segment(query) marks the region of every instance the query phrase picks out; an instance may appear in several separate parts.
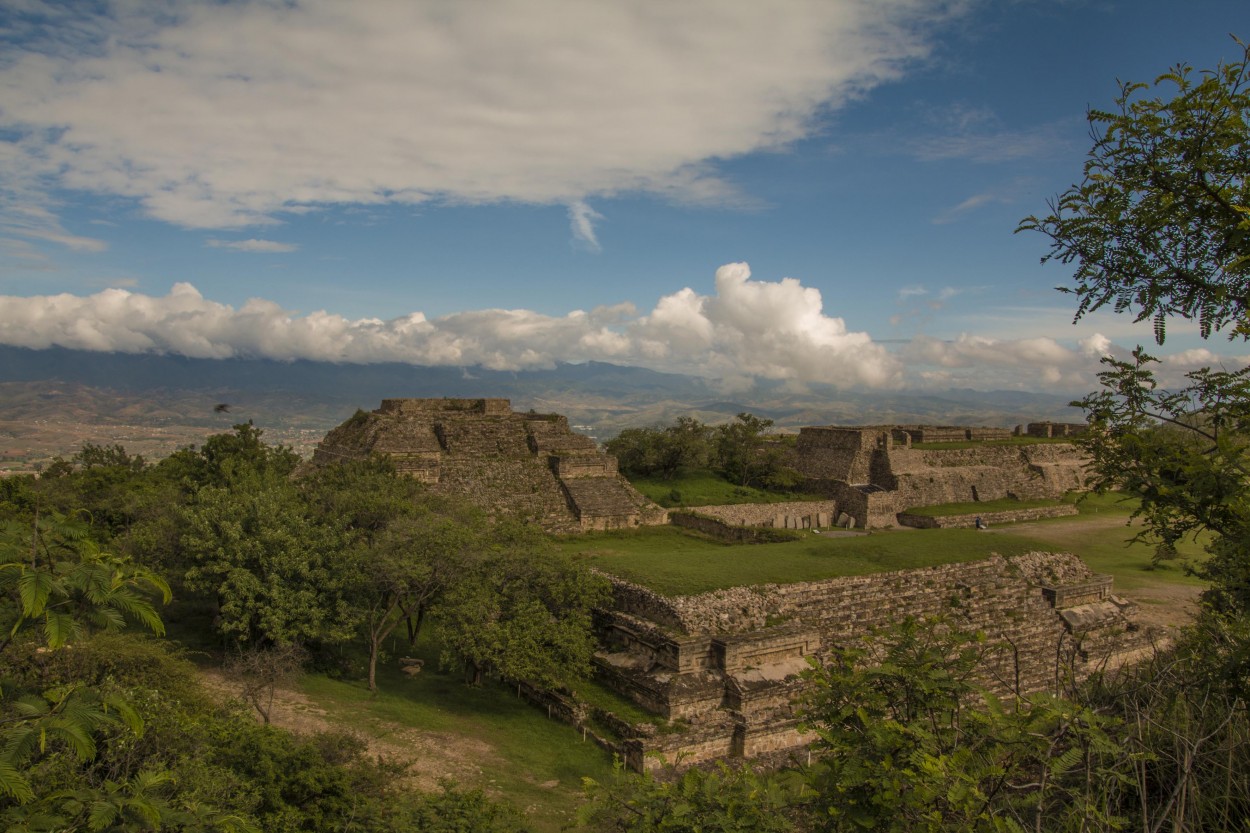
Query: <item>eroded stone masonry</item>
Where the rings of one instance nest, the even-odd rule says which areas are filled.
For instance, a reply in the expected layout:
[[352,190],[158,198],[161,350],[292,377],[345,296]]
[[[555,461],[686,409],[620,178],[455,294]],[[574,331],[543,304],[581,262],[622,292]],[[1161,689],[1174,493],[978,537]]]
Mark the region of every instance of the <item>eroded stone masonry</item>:
[[533,521],[554,532],[612,529],[666,522],[666,513],[642,496],[618,473],[615,458],[600,452],[592,439],[573,432],[562,415],[513,412],[508,399],[387,399],[373,412],[360,411],[328,434],[313,454],[314,465],[378,454],[391,459],[399,472],[420,480],[439,492],[462,496],[490,511],[513,514]]
[[631,767],[644,770],[665,761],[686,765],[731,758],[780,758],[799,753],[810,739],[800,732],[793,702],[801,691],[808,658],[825,656],[832,647],[852,644],[872,631],[908,617],[943,617],[950,627],[986,633],[988,646],[979,673],[982,683],[998,695],[1055,689],[1071,676],[1082,678],[1095,668],[1128,662],[1151,650],[1157,635],[1132,623],[1133,604],[1112,594],[1112,577],[1096,574],[1071,554],[1033,553],[1022,556],[807,583],[742,587],[693,596],[668,597],[614,578],[614,606],[598,620],[604,648],[596,657],[598,675],[614,689],[676,724],[678,731],[658,732],[646,726],[625,729],[626,740],[616,747]]
[[[909,508],[959,502],[1062,497],[1065,492],[1084,488],[1084,455],[1071,443],[1012,445],[994,445],[990,441],[1011,437],[1008,429],[919,426],[879,426],[845,427],[803,427],[797,441],[792,464],[814,484],[831,494],[840,511],[855,519],[857,526],[891,526],[897,522],[897,514]],[[1022,433],[1039,437],[1071,436],[1085,426],[1036,422],[1027,426]],[[914,444],[933,442],[977,443],[973,448],[919,449]]]

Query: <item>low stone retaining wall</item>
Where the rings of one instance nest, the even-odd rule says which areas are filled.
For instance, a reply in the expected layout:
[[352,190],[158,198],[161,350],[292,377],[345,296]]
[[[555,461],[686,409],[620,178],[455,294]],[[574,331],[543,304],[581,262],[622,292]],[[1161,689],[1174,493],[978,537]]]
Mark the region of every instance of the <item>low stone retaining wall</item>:
[[[701,515],[715,518],[732,526],[786,527],[785,518],[802,518],[815,516],[819,514],[836,518],[839,511],[837,501],[809,501],[760,504],[737,504],[697,507],[694,511]],[[779,517],[784,520],[779,525],[776,521]]]
[[1078,514],[1078,509],[1070,504],[1048,507],[1038,507],[1027,509],[943,516],[930,516],[904,512],[898,514],[898,521],[901,525],[916,528],[975,528],[976,517],[980,517],[985,524],[989,525],[1067,516]]
[[671,524],[684,528],[690,529],[729,543],[755,544],[794,540],[798,533],[781,529],[749,526],[733,526],[719,519],[688,512],[670,512],[669,519]]
[[1095,576],[1091,581],[1075,584],[1059,586],[1042,586],[1043,596],[1057,608],[1067,608],[1102,601],[1110,597],[1113,584],[1113,576],[1100,574]]

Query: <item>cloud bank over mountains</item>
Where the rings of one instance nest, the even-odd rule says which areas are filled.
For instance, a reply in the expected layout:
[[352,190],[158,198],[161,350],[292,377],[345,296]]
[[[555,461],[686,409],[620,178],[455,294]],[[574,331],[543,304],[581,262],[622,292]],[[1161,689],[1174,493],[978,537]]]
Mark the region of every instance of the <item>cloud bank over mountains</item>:
[[0,191],[21,197],[10,202],[9,231],[82,246],[50,213],[36,229],[28,217],[13,219],[20,204],[49,204],[56,188],[132,198],[149,217],[185,227],[223,229],[272,223],[284,212],[305,212],[329,205],[512,202],[568,206],[573,237],[595,248],[591,198],[639,192],[690,203],[749,201],[713,167],[720,160],[782,147],[811,133],[818,116],[901,74],[907,64],[928,54],[936,23],[961,15],[964,3],[947,0],[788,0],[785,4],[721,2],[638,3],[538,0],[527,2],[415,3],[405,0],[197,3],[101,3],[95,9],[30,0],[11,13],[0,31],[0,132]]
[[[735,263],[717,269],[714,294],[703,295],[688,287],[663,297],[643,315],[630,303],[553,316],[522,309],[484,309],[431,318],[416,312],[390,319],[350,319],[323,311],[300,314],[263,299],[252,299],[237,309],[205,298],[191,284],[178,283],[162,298],[114,288],[88,296],[64,294],[30,297],[0,296],[0,344],[38,349],[53,347],[113,352],[176,354],[196,358],[258,358],[368,364],[386,362],[512,370],[548,368],[559,362],[603,361],[718,379],[727,387],[745,387],[762,378],[798,384],[825,383],[847,388],[962,387],[1034,390],[1084,390],[1092,387],[1100,356],[1127,352],[1098,333],[1069,348],[1048,337],[1006,340],[967,335],[948,341],[918,336],[894,352],[824,311],[820,292],[790,277],[777,281],[752,280],[748,264]],[[1174,374],[1222,358],[1203,348],[1170,356],[1166,368]],[[1242,366],[1247,358],[1223,359]]]

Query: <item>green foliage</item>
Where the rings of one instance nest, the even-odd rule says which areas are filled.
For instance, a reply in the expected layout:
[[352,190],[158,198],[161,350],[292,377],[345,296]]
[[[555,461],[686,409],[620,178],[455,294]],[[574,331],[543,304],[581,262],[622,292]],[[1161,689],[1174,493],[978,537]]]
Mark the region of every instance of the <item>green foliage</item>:
[[208,593],[218,604],[217,632],[235,644],[342,642],[353,634],[357,617],[346,596],[350,578],[340,558],[345,541],[339,529],[311,521],[296,487],[284,476],[271,472],[238,473],[230,487],[206,485],[197,489],[181,512],[181,547],[191,564],[184,577],[189,590]]
[[100,468],[120,468],[138,472],[143,469],[146,464],[142,456],[128,454],[122,446],[118,444],[102,446],[86,442],[70,461],[83,469]]
[[1144,528],[1137,538],[1156,542],[1159,559],[1171,557],[1183,539],[1208,532],[1210,558],[1195,570],[1213,584],[1207,600],[1224,610],[1250,610],[1250,483],[1246,461],[1250,440],[1250,369],[1231,372],[1205,369],[1187,374],[1191,384],[1176,392],[1161,389],[1150,366],[1158,360],[1137,349],[1130,360],[1103,359],[1109,369],[1099,375],[1104,388],[1077,403],[1090,413],[1091,429],[1080,442],[1093,459],[1094,487],[1102,491],[1118,489],[1140,500],[1132,515],[1142,518]]
[[1152,319],[1159,344],[1165,339],[1167,318],[1174,316],[1196,321],[1203,338],[1230,325],[1234,335],[1250,335],[1246,320],[1250,298],[1250,72],[1250,51],[1244,51],[1241,59],[1198,74],[1183,64],[1160,76],[1154,84],[1124,83],[1114,111],[1092,110],[1087,114],[1095,140],[1085,165],[1084,180],[1051,203],[1051,216],[1023,219],[1019,230],[1037,230],[1051,238],[1051,252],[1043,259],[1076,265],[1075,286],[1060,288],[1078,295],[1077,318],[1108,305],[1118,312],[1132,312],[1137,320]]
[[1082,693],[1088,705],[1120,715],[1124,746],[1142,750],[1131,770],[1117,782],[1118,811],[1144,830],[1236,830],[1250,817],[1250,714],[1246,709],[1250,663],[1250,626],[1244,616],[1227,616],[1206,611],[1192,627],[1180,635],[1175,645],[1144,662],[1115,674],[1096,676]]
[[465,566],[461,575],[447,588],[437,619],[444,650],[443,663],[464,662],[469,682],[480,682],[484,671],[492,671],[507,679],[528,681],[543,687],[560,688],[590,674],[590,660],[596,646],[591,619],[592,610],[607,601],[607,583],[578,563],[545,548],[521,548],[507,541],[500,548]]
[[428,494],[418,482],[397,475],[392,465],[382,459],[321,467],[303,486],[319,522],[341,529],[345,550],[340,569],[348,574],[347,595],[359,615],[360,626],[369,644],[368,676],[370,689],[376,689],[376,672],[384,640],[402,623],[406,623],[410,644],[415,644],[425,617],[476,551],[486,546],[483,531],[487,525],[478,511],[462,503]]
[[[801,481],[798,473],[785,464],[786,448],[781,438],[766,438],[773,421],[741,412],[733,422],[712,428],[690,417],[680,417],[671,427],[627,429],[605,444],[606,451],[617,457],[621,472],[632,478],[649,479],[665,483],[684,473],[689,474],[709,467],[716,470],[728,481],[740,487],[755,486],[775,490],[793,489]],[[670,499],[667,493],[675,490],[671,485],[663,490],[658,487],[645,493],[663,505],[678,505],[682,498]],[[700,498],[688,496],[687,506],[710,502]],[[745,502],[742,496],[736,499],[731,496],[724,503]]]
[[160,576],[121,557],[102,552],[88,534],[87,526],[62,515],[43,515],[28,525],[11,521],[0,535],[0,645],[1,652],[23,631],[38,626],[48,647],[57,649],[88,631],[121,629],[129,620],[161,634],[164,627],[150,597],[157,594],[167,603],[170,597],[168,586]]
[[717,467],[730,480],[740,486],[758,485],[773,489],[793,488],[801,479],[794,470],[785,465],[785,447],[766,441],[766,436],[774,421],[743,412],[737,415],[736,420],[717,427],[715,441]]
[[626,773],[618,763],[617,776],[604,784],[589,778],[583,780],[588,801],[579,813],[580,829],[626,833],[786,833],[802,829],[796,823],[798,798],[790,780],[759,774],[748,766],[731,767],[722,763],[713,771],[691,768],[679,776],[672,773],[661,779],[650,774],[634,775]]
[[891,631],[868,639],[865,646],[835,650],[829,662],[815,664],[808,678],[815,685],[804,706],[806,725],[816,733],[819,756],[806,771],[808,785],[814,788],[813,820],[817,829],[836,831],[990,831],[1120,829],[1125,821],[1115,814],[1113,799],[1137,758],[1123,749],[1114,733],[1119,724],[1094,710],[1050,696],[1032,696],[1007,707],[975,685],[973,676],[987,649],[980,637],[951,630],[940,620],[907,620]]
[[709,462],[713,429],[691,417],[680,417],[673,425],[662,428],[626,429],[605,444],[605,450],[617,458],[620,471],[630,476],[655,477],[665,480],[673,478],[678,472],[705,467]]
[[180,464],[189,469],[197,482],[224,485],[252,474],[283,478],[291,475],[300,462],[299,456],[288,446],[270,446],[262,440],[263,432],[250,422],[234,425],[233,433],[214,435],[207,440],[197,454],[180,460],[175,457],[172,465]]

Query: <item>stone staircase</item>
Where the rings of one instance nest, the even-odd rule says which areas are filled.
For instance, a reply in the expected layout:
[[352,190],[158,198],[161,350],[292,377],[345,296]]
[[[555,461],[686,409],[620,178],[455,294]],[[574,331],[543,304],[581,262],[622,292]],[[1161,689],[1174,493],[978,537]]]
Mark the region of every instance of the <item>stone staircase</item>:
[[583,528],[610,528],[629,525],[629,518],[637,516],[639,509],[638,495],[618,477],[578,477],[561,480],[561,484],[577,517],[582,523]]

